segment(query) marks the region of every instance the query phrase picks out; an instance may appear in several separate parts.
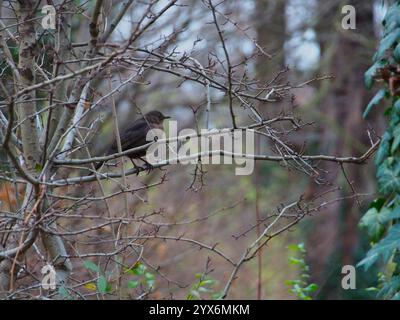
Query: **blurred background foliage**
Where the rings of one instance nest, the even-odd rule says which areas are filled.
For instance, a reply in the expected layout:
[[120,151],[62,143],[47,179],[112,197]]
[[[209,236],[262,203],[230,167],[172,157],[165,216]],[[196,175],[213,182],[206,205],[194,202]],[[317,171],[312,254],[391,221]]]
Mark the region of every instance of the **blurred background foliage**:
[[[312,216],[307,217],[290,231],[275,238],[264,248],[261,254],[241,269],[228,297],[234,299],[294,299],[297,295],[286,285],[288,280],[301,279],[305,268],[294,268],[289,261],[293,255],[289,245],[304,243],[303,262],[307,269],[307,284],[316,284],[306,293],[316,299],[347,299],[376,298],[375,293],[367,288],[378,286],[378,269],[357,269],[357,290],[345,290],[341,288],[342,266],[347,264],[356,265],[365,255],[369,248],[369,239],[358,227],[359,220],[377,194],[374,164],[360,165],[320,164],[327,173],[329,184],[319,185],[300,172],[281,167],[277,164],[260,161],[253,176],[235,177],[233,165],[205,166],[205,185],[199,190],[188,189],[192,180],[193,167],[187,166],[169,166],[168,182],[155,188],[138,193],[129,198],[129,208],[137,214],[161,211],[164,221],[171,224],[199,219],[195,224],[175,225],[171,234],[194,238],[205,243],[217,243],[219,248],[236,259],[252,240],[246,232],[282,204],[297,200],[302,195],[306,199],[332,189],[332,198],[342,198]],[[228,22],[224,26],[229,49],[237,60],[253,54],[252,37],[275,58],[268,60],[262,55],[248,66],[252,76],[266,81],[285,68],[280,82],[301,83],[318,75],[333,75],[332,79],[313,83],[294,90],[293,95],[259,110],[267,116],[279,115],[283,110],[292,110],[305,122],[315,122],[313,126],[292,135],[298,149],[305,148],[309,154],[358,155],[370,147],[367,129],[373,127],[379,136],[386,130],[382,113],[372,109],[367,121],[361,116],[373,95],[365,89],[363,80],[383,31],[379,24],[388,8],[388,3],[383,1],[363,0],[351,1],[357,12],[357,29],[344,31],[341,26],[343,1],[303,0],[229,0],[221,8],[249,34],[250,39]],[[154,277],[136,269],[131,272],[124,294],[128,298],[131,291],[139,289],[141,279],[149,279],[154,288],[151,298],[173,298],[193,299],[205,296],[216,298],[230,273],[223,260],[187,243],[155,239],[147,240],[143,263]],[[151,85],[132,84],[115,99],[122,128],[136,115],[134,105],[146,111],[158,109],[178,120],[182,127],[193,127],[196,120],[204,124],[203,111],[193,114],[192,110],[204,110],[206,102],[204,89],[196,84],[181,83],[174,76],[146,71],[142,81]],[[206,62],[208,51],[220,52],[221,48],[215,33],[210,32],[209,18],[199,1],[187,0],[188,6],[167,14],[163,30],[153,30],[153,38],[141,39],[143,46],[164,36],[176,28],[185,31],[174,36],[169,45],[188,52],[202,62]],[[98,136],[91,147],[94,154],[101,154],[113,138],[113,125],[109,118],[111,113],[108,102],[100,106],[101,115],[98,130]],[[212,91],[212,126],[225,127],[230,125],[226,108],[218,107],[227,104],[226,97]],[[0,199],[3,210],[10,210],[16,203],[13,186],[9,184],[1,184]],[[129,177],[129,184],[139,186],[157,181],[162,172],[157,171],[146,177]],[[124,38],[124,28],[128,28],[141,8],[139,3],[113,37]],[[100,202],[78,210],[83,215],[106,209]],[[122,212],[124,204],[117,196],[108,202],[112,212]],[[88,269],[96,271],[95,267],[82,264],[82,268],[75,271],[76,279],[86,280]],[[73,26],[73,39],[88,31],[79,24],[80,17],[76,17]],[[345,197],[352,193],[349,180],[357,193],[367,195],[356,201]],[[102,288],[107,291],[107,284],[98,283],[86,286],[88,291]],[[104,185],[106,193],[112,191],[115,186],[110,182]],[[162,270],[167,277],[161,277],[151,267]],[[66,189],[65,194],[75,194],[81,191]],[[7,161],[1,153],[2,171]],[[101,95],[101,87],[98,92],[92,92],[93,98]],[[168,235],[169,227],[165,225],[163,235]],[[260,140],[260,148],[268,148],[264,142]],[[105,93],[107,84],[102,84]],[[208,219],[200,220],[210,214]]]

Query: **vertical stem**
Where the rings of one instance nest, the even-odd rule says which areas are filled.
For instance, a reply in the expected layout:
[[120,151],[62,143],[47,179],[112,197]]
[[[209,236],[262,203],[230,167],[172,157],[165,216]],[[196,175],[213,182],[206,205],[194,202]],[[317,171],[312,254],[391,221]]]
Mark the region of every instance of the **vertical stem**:
[[[256,214],[256,224],[257,238],[259,238],[261,233],[260,225],[261,221],[259,202],[260,197],[259,193],[260,185],[259,177],[261,173],[260,170],[259,162],[256,161],[255,164],[254,186],[256,190],[255,208]],[[257,277],[257,299],[260,300],[262,299],[262,250],[259,250],[257,254],[257,268],[258,272]],[[260,154],[260,137],[257,133],[255,142],[256,146],[256,154]]]
[[[111,100],[112,98],[112,109],[114,121],[115,131],[115,137],[117,144],[118,152],[121,153],[122,149],[120,133],[119,128],[117,111],[116,109],[114,96],[112,95]],[[124,261],[124,257],[121,252],[121,260],[117,262],[120,263],[118,267],[119,272],[118,279],[118,284],[119,296],[121,296],[121,285],[123,270]],[[116,241],[116,246],[121,237],[125,236],[126,231],[126,227],[125,223],[121,222],[119,226]],[[124,188],[127,188],[127,184],[124,166],[124,160],[122,159],[121,171],[122,175],[123,184]],[[125,215],[126,219],[129,215],[128,194],[124,193]],[[109,91],[112,92],[112,88],[111,77],[110,71],[108,69],[109,79]]]

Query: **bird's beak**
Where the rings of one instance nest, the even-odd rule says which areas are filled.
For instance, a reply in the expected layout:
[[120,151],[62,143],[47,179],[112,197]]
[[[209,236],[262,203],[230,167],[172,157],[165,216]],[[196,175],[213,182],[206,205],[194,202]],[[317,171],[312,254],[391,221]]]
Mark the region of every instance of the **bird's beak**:
[[168,116],[164,116],[164,119],[170,119],[172,117]]

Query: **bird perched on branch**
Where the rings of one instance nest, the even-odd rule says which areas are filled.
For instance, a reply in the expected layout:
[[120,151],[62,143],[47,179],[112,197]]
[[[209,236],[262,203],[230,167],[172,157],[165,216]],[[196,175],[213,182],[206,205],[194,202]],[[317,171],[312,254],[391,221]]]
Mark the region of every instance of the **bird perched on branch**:
[[[147,134],[149,130],[154,129],[160,129],[164,130],[163,123],[164,120],[171,117],[164,115],[158,111],[152,111],[147,113],[140,118],[136,120],[124,130],[120,136],[121,143],[121,147],[122,151],[124,151],[144,145],[150,143],[146,139]],[[143,158],[146,154],[147,147],[146,149],[139,150],[131,154],[127,155],[131,160],[134,166],[137,167],[133,160],[134,159],[140,159],[148,164]],[[118,145],[116,139],[106,153],[106,156],[118,153]],[[95,169],[98,170],[104,163],[102,162],[96,164]]]

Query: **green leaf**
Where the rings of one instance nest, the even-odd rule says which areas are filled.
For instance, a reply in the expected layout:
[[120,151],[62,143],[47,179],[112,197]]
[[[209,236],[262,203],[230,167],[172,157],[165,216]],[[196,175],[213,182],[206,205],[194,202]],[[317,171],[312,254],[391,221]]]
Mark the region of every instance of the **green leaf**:
[[293,286],[295,284],[295,280],[286,280],[284,281],[285,285],[289,286]]
[[215,300],[221,300],[223,296],[223,292],[216,292],[218,293],[213,293],[211,296],[212,299]]
[[372,248],[368,252],[365,258],[356,265],[359,266],[364,266],[365,270],[369,269],[379,258],[383,258],[384,261],[387,262],[394,252],[395,249],[400,249],[400,224],[395,224],[397,225],[392,226],[389,231],[386,237],[383,239]]
[[363,115],[364,118],[368,115],[372,108],[381,102],[381,100],[385,98],[385,96],[389,93],[387,89],[380,89],[372,99],[369,103]]
[[290,257],[289,260],[290,264],[291,264],[295,265],[304,264],[304,260],[303,259],[299,259],[292,257]]
[[187,300],[201,299],[199,298],[201,298],[200,293],[196,290],[191,290],[190,294],[188,295]]
[[384,194],[396,193],[400,193],[400,161],[396,161],[396,159],[392,157],[388,157],[379,167],[377,173],[378,184],[380,192]]
[[382,23],[385,27],[385,34],[388,34],[399,26],[400,26],[400,11],[398,7],[399,6],[393,5],[389,7],[384,19]]
[[392,300],[400,300],[400,292],[397,292],[392,298]]
[[385,54],[387,50],[391,48],[398,40],[400,36],[400,28],[396,28],[396,29],[387,34],[381,41],[377,52],[374,57],[375,62],[376,61],[384,57]]
[[305,244],[303,243],[299,243],[298,245],[298,249],[299,249],[301,253],[306,253]]
[[145,272],[147,268],[144,264],[140,263],[138,263],[138,265],[134,268],[136,275],[143,275]]
[[105,276],[101,275],[98,279],[97,281],[97,285],[98,291],[102,294],[103,294],[107,293],[107,289],[108,285],[107,278],[106,280]]
[[299,244],[289,244],[288,247],[289,250],[293,251],[297,251],[299,250],[298,245]]
[[145,278],[148,280],[154,280],[155,278],[154,274],[150,273],[151,272],[146,272],[145,274]]
[[149,288],[154,288],[155,280],[147,280],[146,283]]
[[206,287],[199,287],[198,290],[200,292],[206,293],[211,292],[212,292],[212,290]]
[[95,272],[99,273],[100,271],[99,267],[93,262],[89,260],[88,260],[84,262],[84,266],[85,268],[94,272]]
[[319,287],[318,286],[318,285],[313,283],[309,285],[304,289],[308,292],[311,293],[317,291]]
[[108,293],[110,293],[112,290],[112,284],[108,282],[107,284],[106,291]]
[[67,290],[65,286],[60,286],[58,290],[59,295],[64,299],[67,299],[72,300],[73,298],[70,294],[68,290]]
[[397,62],[400,62],[400,44],[398,44],[395,48],[393,52],[393,56]]
[[400,276],[393,276],[391,280],[386,283],[379,292],[377,296],[379,298],[391,298],[394,294],[400,290]]
[[385,60],[379,60],[370,67],[365,74],[364,77],[365,86],[369,89],[371,89],[373,85],[374,80],[373,79],[378,69],[380,69],[386,66],[387,65],[387,61]]
[[145,265],[139,262],[135,264],[135,266],[129,269],[125,269],[125,272],[129,274],[139,276],[144,275],[145,272],[147,268]]
[[377,292],[380,290],[378,288],[374,287],[371,287],[364,289],[368,292]]
[[400,126],[398,126],[394,129],[393,133],[394,139],[392,143],[391,152],[393,155],[396,152],[400,145]]
[[136,281],[132,280],[128,282],[128,287],[132,289],[136,288],[139,284],[139,281]]
[[373,207],[366,212],[362,218],[359,224],[360,228],[365,229],[370,238],[375,242],[379,240],[381,237],[385,229],[383,225],[381,223],[379,219],[379,213],[377,209]]
[[382,211],[380,216],[380,220],[382,223],[386,223],[391,221],[392,220],[396,219],[400,219],[400,206],[393,209],[394,210],[385,207]]
[[400,111],[400,99],[397,99],[393,106],[394,111],[397,113],[399,113]]
[[383,136],[376,156],[375,162],[376,166],[379,166],[390,154],[390,141],[392,138],[392,137],[391,133],[387,131]]
[[211,279],[207,279],[202,281],[199,283],[199,286],[204,286],[211,285],[215,284],[215,280]]

